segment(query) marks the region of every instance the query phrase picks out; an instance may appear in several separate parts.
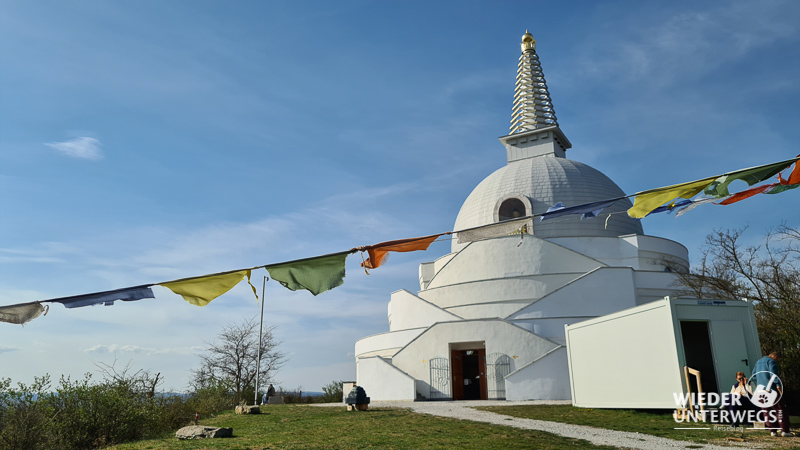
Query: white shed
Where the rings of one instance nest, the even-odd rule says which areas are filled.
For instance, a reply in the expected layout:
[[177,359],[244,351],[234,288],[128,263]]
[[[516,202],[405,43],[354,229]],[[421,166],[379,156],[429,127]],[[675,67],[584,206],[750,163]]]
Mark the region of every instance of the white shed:
[[578,407],[609,408],[676,409],[675,395],[687,392],[683,366],[700,370],[703,392],[728,392],[735,381],[735,372],[742,371],[749,375],[754,364],[761,355],[752,304],[744,301],[685,299],[666,298],[571,325],[565,325],[567,353],[573,405]]

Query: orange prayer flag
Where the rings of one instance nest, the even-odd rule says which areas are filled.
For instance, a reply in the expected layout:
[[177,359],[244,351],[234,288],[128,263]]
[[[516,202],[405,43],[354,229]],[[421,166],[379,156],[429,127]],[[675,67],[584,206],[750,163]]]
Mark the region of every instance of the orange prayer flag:
[[751,197],[758,194],[766,191],[778,185],[778,182],[773,184],[763,185],[748,189],[744,191],[739,192],[731,196],[718,204],[722,205],[728,205]]
[[791,185],[800,184],[800,161],[796,161],[794,167],[793,171],[789,174],[788,179],[783,179],[780,173],[778,175],[779,180],[781,185]]
[[445,233],[441,233],[436,235],[383,242],[370,246],[365,247],[370,257],[360,265],[368,269],[373,269],[381,266],[384,261],[387,252],[409,252],[413,251],[426,250],[432,242]]

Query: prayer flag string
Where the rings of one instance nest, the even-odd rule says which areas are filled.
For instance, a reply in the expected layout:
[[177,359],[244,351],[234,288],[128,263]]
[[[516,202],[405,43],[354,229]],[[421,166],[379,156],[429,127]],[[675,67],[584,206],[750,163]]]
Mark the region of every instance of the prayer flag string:
[[[351,249],[347,251],[254,267],[94,293],[0,306],[0,322],[23,324],[47,313],[49,306],[41,303],[60,303],[69,309],[101,304],[110,306],[116,301],[134,301],[149,298],[155,298],[150,288],[155,285],[164,286],[194,305],[205,306],[246,278],[258,302],[258,295],[250,280],[252,270],[263,268],[269,272],[271,277],[290,290],[304,289],[316,295],[341,285],[345,276],[345,260],[348,255],[359,251],[368,253],[369,257],[361,263],[365,270],[380,267],[386,260],[387,252],[424,251],[441,236],[457,234],[459,243],[509,235],[533,233],[532,218],[539,217],[541,221],[580,213],[582,219],[596,217],[606,208],[623,199],[634,197],[634,204],[627,212],[630,217],[642,218],[655,213],[676,211],[677,217],[701,204],[719,200],[718,205],[728,205],[762,193],[775,194],[800,187],[800,155],[789,160],[738,170],[707,178],[648,190],[616,198],[567,207],[559,203],[542,214],[534,214],[506,221],[421,237],[396,240]],[[734,180],[741,180],[752,186],[777,175],[778,182],[750,188],[732,195],[728,191],[728,187]],[[794,168],[784,180],[781,172],[793,164]],[[690,200],[701,191],[707,197]],[[607,214],[606,226],[611,215],[617,212]]]

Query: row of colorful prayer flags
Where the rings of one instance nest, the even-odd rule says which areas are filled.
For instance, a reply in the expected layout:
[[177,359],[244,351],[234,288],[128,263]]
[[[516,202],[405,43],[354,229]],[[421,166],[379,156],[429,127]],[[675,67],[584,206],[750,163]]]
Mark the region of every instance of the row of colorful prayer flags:
[[[641,218],[655,213],[676,211],[676,217],[702,204],[715,201],[722,205],[729,205],[761,193],[773,194],[800,187],[800,156],[782,162],[749,168],[699,180],[643,191],[632,195],[568,207],[559,202],[542,214],[523,217],[499,223],[421,237],[389,241],[337,253],[275,264],[108,291],[0,307],[0,322],[23,324],[47,313],[49,307],[41,303],[61,303],[68,309],[99,304],[110,306],[116,301],[133,301],[155,297],[150,287],[156,285],[164,286],[194,305],[203,307],[246,279],[258,301],[257,291],[250,281],[252,270],[265,268],[273,279],[292,291],[304,289],[316,295],[342,285],[345,275],[345,262],[348,255],[358,251],[367,252],[368,258],[361,263],[365,270],[378,268],[385,263],[388,252],[425,251],[438,237],[455,233],[460,244],[482,239],[518,234],[522,235],[532,233],[532,217],[539,217],[541,221],[580,213],[582,219],[596,217],[606,208],[627,197],[635,197],[633,206],[627,212],[632,218]],[[729,184],[736,180],[743,180],[751,186],[777,175],[779,182],[754,187],[731,195],[728,191]],[[785,180],[780,173],[794,163],[795,167]],[[690,199],[702,191],[706,197],[695,200]]]
[[[629,216],[635,218],[643,218],[661,206],[680,198],[685,199],[690,199],[701,192],[708,198],[722,200],[719,204],[728,205],[760,193],[778,193],[794,187],[800,183],[800,166],[797,162],[800,156],[792,159],[775,163],[735,171],[694,181],[643,191],[632,195],[635,197],[633,207],[628,210]],[[742,180],[751,186],[775,176],[777,174],[780,182],[770,185],[771,189],[760,187],[749,189],[731,196],[728,191],[729,184],[736,180]],[[792,165],[794,162],[795,166],[788,179],[784,180],[780,174],[785,169]],[[777,190],[777,186],[783,186]]]

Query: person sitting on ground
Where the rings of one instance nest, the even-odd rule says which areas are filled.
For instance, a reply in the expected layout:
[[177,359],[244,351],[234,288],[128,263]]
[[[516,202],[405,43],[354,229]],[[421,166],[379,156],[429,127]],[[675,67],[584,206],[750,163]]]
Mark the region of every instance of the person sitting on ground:
[[[741,423],[735,419],[736,415],[742,416],[740,411],[743,411],[746,416],[747,411],[758,411],[758,408],[751,401],[753,392],[751,387],[748,383],[747,379],[744,373],[740,371],[736,373],[736,383],[733,384],[730,393],[739,395],[739,404],[732,400],[731,401],[728,407],[734,418],[732,422],[734,426],[738,426]],[[749,423],[746,419],[742,423]]]

